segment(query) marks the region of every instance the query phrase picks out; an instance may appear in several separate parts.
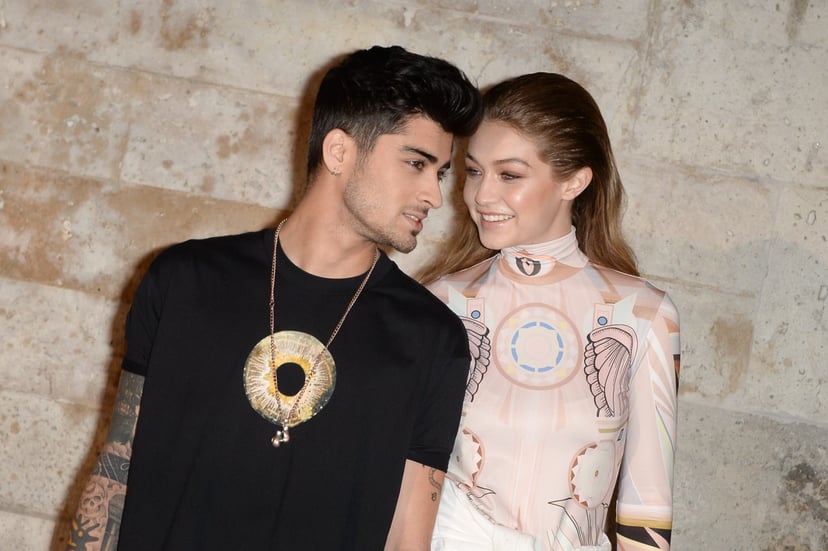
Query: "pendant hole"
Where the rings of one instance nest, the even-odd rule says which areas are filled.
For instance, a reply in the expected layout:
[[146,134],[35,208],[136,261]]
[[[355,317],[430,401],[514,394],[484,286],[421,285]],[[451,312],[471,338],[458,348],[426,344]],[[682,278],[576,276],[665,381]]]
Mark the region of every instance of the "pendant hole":
[[301,390],[305,383],[305,373],[301,366],[296,363],[288,362],[279,366],[276,372],[278,380],[278,389],[280,393],[286,396],[291,397],[295,395]]

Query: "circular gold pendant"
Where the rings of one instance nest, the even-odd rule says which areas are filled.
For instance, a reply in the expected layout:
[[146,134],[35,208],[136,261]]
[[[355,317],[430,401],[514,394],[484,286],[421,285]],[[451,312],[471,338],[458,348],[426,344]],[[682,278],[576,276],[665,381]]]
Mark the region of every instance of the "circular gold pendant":
[[[296,331],[279,331],[273,335],[275,351],[275,362],[271,361],[271,337],[267,336],[257,343],[246,360],[244,371],[244,384],[247,397],[254,409],[267,420],[286,428],[293,427],[313,417],[327,404],[334,390],[336,375],[335,366],[332,356],[324,345],[312,335]],[[304,385],[298,393],[292,396],[288,396],[280,392],[276,385],[274,374],[278,368],[287,363],[297,364],[305,374]]]

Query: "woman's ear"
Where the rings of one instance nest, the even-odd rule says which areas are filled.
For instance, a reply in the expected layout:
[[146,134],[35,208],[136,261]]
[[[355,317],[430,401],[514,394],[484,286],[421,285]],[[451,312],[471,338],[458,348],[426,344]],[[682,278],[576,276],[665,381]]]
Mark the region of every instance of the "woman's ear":
[[349,162],[355,155],[355,143],[351,136],[341,129],[335,128],[328,132],[323,140],[322,149],[322,159],[325,169],[333,176],[338,176],[347,170]]
[[585,166],[580,169],[568,180],[564,184],[564,188],[562,194],[562,198],[566,200],[573,200],[585,190],[591,183],[593,174],[591,167]]

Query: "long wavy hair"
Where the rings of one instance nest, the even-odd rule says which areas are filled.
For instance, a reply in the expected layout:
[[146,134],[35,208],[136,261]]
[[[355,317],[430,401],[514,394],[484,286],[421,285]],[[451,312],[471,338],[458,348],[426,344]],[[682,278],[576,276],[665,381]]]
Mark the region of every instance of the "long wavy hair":
[[[593,263],[633,275],[639,275],[635,255],[621,233],[621,220],[626,202],[625,192],[616,165],[605,122],[597,104],[587,90],[569,78],[556,73],[534,73],[516,77],[497,84],[484,94],[484,122],[497,122],[507,124],[534,142],[541,157],[552,167],[554,175],[561,180],[569,179],[581,168],[590,166],[593,176],[590,185],[574,200],[571,211],[572,223],[576,228],[579,247]],[[471,266],[494,253],[481,245],[474,224],[465,216],[444,251],[420,274],[420,280],[428,284],[443,275]]]

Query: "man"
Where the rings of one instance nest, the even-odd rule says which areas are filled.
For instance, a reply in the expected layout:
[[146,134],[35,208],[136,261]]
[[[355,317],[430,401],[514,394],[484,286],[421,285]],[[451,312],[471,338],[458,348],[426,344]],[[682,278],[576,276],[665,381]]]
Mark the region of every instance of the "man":
[[174,550],[226,550],[427,549],[443,478],[459,419],[469,361],[466,335],[458,319],[425,289],[403,274],[378,246],[411,252],[430,209],[441,206],[440,180],[449,167],[454,135],[469,135],[480,121],[480,94],[458,69],[442,60],[417,55],[395,46],[354,52],[326,74],[317,95],[309,143],[308,188],[293,213],[274,230],[188,242],[168,248],[153,264],[139,287],[127,320],[127,349],[110,435],[75,515],[69,549]]

